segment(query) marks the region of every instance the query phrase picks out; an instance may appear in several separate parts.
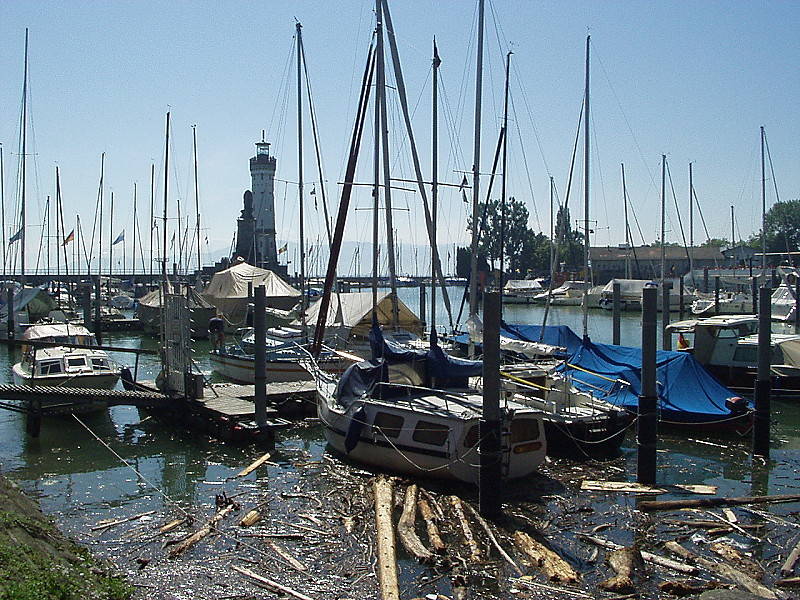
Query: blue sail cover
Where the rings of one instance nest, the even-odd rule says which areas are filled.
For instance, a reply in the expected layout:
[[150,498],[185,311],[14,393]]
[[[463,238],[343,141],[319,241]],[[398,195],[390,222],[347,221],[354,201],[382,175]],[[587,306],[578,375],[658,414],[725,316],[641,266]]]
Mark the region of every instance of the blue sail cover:
[[[658,351],[656,356],[657,368],[657,388],[659,417],[662,422],[678,424],[712,424],[741,415],[744,407],[751,408],[749,404],[734,408],[729,407],[727,401],[737,396],[705,370],[690,353],[671,351]],[[604,399],[636,413],[641,387],[642,350],[638,348],[593,343],[587,339],[558,370],[572,378],[576,388],[596,394],[599,387],[609,395]],[[629,385],[620,384],[620,379]]]
[[[507,338],[529,342],[539,342],[553,346],[563,347],[567,348],[567,355],[571,355],[579,349],[582,343],[581,338],[577,335],[566,325],[550,325],[546,326],[522,324],[512,324],[503,322],[501,326],[501,335]],[[453,342],[467,346],[469,342],[469,333],[462,333],[452,337]],[[475,346],[480,348],[480,343]]]

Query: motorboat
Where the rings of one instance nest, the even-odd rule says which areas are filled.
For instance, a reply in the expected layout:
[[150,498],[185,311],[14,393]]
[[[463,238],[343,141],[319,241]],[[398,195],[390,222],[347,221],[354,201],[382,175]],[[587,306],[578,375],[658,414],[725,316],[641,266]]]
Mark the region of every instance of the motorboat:
[[42,347],[22,344],[22,360],[14,365],[12,369],[14,383],[20,385],[51,386],[110,389],[115,387],[120,376],[121,367],[113,362],[105,351],[98,347],[94,334],[82,326],[65,323],[33,324],[23,334],[21,340],[26,341],[47,342],[86,346],[81,348],[62,346],[54,346]]
[[[692,353],[697,361],[729,387],[752,395],[757,374],[758,354],[758,317],[753,315],[737,315],[733,316],[720,316],[675,322],[666,327],[668,334],[677,336],[677,350]],[[789,396],[800,396],[800,335],[770,333],[770,376],[773,394]]]
[[697,293],[698,297],[692,302],[691,309],[692,314],[697,315],[707,315],[724,314],[741,315],[753,312],[753,303],[749,294],[742,292],[725,292],[720,293],[718,302],[714,294]]
[[521,280],[508,280],[503,288],[502,301],[506,304],[531,304],[535,303],[534,297],[542,293],[543,287],[541,279],[525,279]]

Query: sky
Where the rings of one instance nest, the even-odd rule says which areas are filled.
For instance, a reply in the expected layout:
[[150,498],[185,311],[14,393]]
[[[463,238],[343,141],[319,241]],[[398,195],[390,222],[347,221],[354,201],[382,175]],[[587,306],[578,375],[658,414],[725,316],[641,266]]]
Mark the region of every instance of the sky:
[[[296,248],[298,222],[296,104],[294,62],[295,19],[300,20],[319,129],[326,188],[332,214],[338,201],[362,71],[374,26],[373,2],[366,0],[271,2],[58,2],[9,0],[0,4],[0,108],[0,133],[5,165],[6,239],[16,232],[13,221],[18,201],[19,133],[25,27],[29,28],[28,271],[38,254],[46,196],[55,194],[55,166],[60,168],[66,232],[73,228],[78,214],[88,241],[96,211],[101,153],[105,153],[103,244],[125,229],[128,262],[132,253],[133,187],[137,183],[141,238],[147,252],[151,164],[155,164],[156,213],[163,201],[164,121],[168,109],[172,119],[169,183],[170,232],[177,228],[177,208],[194,223],[192,126],[196,124],[203,263],[209,263],[229,251],[244,190],[249,188],[248,162],[264,129],[279,164],[275,191],[278,238]],[[688,162],[693,161],[696,193],[710,237],[731,237],[730,206],[735,206],[736,238],[748,238],[761,224],[759,126],[765,127],[775,177],[767,163],[767,204],[800,197],[800,123],[796,111],[800,88],[800,5],[795,2],[546,2],[487,0],[480,171],[488,174],[502,118],[503,64],[507,51],[512,50],[507,181],[509,195],[526,202],[533,230],[549,232],[549,177],[553,176],[559,201],[564,201],[583,92],[585,36],[591,34],[591,218],[594,227],[593,246],[625,241],[620,166],[625,163],[627,189],[636,219],[631,225],[635,244],[658,240],[662,153],[669,162],[667,241],[688,239]],[[439,179],[456,184],[472,166],[477,3],[469,0],[394,0],[391,7],[424,175],[431,177],[431,45],[435,35],[441,57]],[[305,101],[304,168],[307,192],[306,232],[321,264],[326,252],[319,180]],[[420,195],[402,185],[392,193],[397,240],[409,248],[426,244]],[[413,178],[413,169],[392,74],[387,89],[392,177]],[[455,187],[441,192],[439,244],[447,248],[467,243],[466,206]],[[357,185],[344,238],[367,255],[370,217],[369,207],[370,188]],[[372,182],[372,118],[365,129],[356,180]],[[573,223],[583,217],[581,151],[569,201]],[[693,237],[698,244],[707,236],[697,215]],[[114,223],[109,224],[110,192],[114,193]],[[355,270],[352,255],[341,268]],[[115,264],[120,260],[121,244],[115,247]]]

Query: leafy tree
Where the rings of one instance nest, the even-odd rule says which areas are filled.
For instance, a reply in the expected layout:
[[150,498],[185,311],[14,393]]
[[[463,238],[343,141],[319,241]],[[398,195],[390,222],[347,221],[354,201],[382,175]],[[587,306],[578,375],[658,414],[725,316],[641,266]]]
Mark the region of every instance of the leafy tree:
[[765,215],[765,239],[768,252],[778,252],[797,251],[800,246],[800,199],[775,203]]
[[564,262],[568,265],[575,266],[582,265],[583,261],[583,253],[584,237],[581,231],[572,229],[569,209],[565,206],[560,206],[557,212],[555,223],[555,235],[557,243],[558,253],[558,263]]
[[[497,199],[489,200],[488,205],[484,202],[479,203],[478,212],[482,219],[486,215],[484,224],[479,239],[479,256],[485,257],[488,261],[493,272],[496,264],[500,260],[501,240],[504,240],[504,253],[509,265],[509,270],[515,270],[514,263],[519,260],[519,256],[523,249],[528,232],[529,211],[523,202],[511,197],[506,201],[505,214],[505,231],[503,231],[501,201]],[[468,218],[468,230],[472,233],[472,219]]]
[[[458,277],[469,278],[471,273],[471,249],[468,247],[458,247],[456,253],[456,274]],[[478,263],[479,270],[488,270],[488,264],[484,255],[481,254],[479,248]]]
[[730,247],[730,242],[725,238],[709,238],[700,245],[700,247]]

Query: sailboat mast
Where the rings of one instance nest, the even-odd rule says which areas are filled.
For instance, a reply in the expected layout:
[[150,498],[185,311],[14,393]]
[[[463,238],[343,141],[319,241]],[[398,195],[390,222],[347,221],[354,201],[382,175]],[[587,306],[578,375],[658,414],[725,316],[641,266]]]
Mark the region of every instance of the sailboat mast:
[[694,246],[693,225],[694,202],[693,179],[693,165],[691,161],[689,164],[689,240],[689,267],[693,282],[694,280],[694,271],[693,254]]
[[149,266],[148,270],[149,274],[149,285],[152,285],[154,274],[153,238],[154,232],[154,208],[155,174],[155,167],[154,163],[151,163],[150,190],[150,199],[149,222],[148,228],[149,230]]
[[[473,180],[471,259],[470,284],[470,317],[476,316],[478,311],[478,268],[479,202],[481,127],[482,82],[483,62],[484,26],[484,0],[478,0],[478,31],[476,69],[475,109],[474,120]],[[474,357],[474,345],[470,344],[470,355]]]
[[731,247],[735,247],[736,243],[735,236],[735,209],[733,205],[730,206],[731,218]]
[[[372,249],[372,307],[374,312],[377,306],[378,291],[379,245],[378,239],[379,219],[380,171],[380,132],[381,128],[380,117],[380,108],[378,83],[376,80],[376,85],[374,105],[373,144],[373,177],[374,181],[373,190]],[[381,3],[376,0],[376,40],[382,40]],[[382,51],[381,43],[377,42],[375,61],[377,70],[378,53]]]
[[504,284],[504,263],[506,228],[507,181],[507,157],[508,135],[507,129],[508,123],[509,75],[510,77],[510,58],[513,52],[509,51],[506,56],[504,96],[503,128],[504,132],[502,162],[501,189],[501,230],[499,254],[499,270],[500,278],[499,287],[501,298],[502,299],[503,288]]
[[[104,171],[105,151],[101,155],[101,170],[99,196],[99,220],[98,235],[99,233],[98,248],[97,273],[99,278],[101,276],[102,264],[102,249],[103,227],[103,215],[104,193]],[[95,298],[98,303],[100,298]],[[91,268],[87,263],[87,268]],[[93,239],[94,232],[92,232],[92,237]]]
[[299,220],[300,264],[300,286],[301,296],[300,315],[304,333],[305,331],[305,313],[307,298],[305,285],[306,279],[305,272],[306,264],[304,222],[304,185],[303,162],[303,131],[302,108],[302,81],[301,76],[302,70],[302,23],[296,22],[297,49],[296,72],[297,82],[297,127],[298,149],[298,186]]
[[553,269],[555,253],[554,228],[554,180],[553,176],[549,176],[549,194],[550,216],[550,254],[549,258],[550,272],[550,278],[551,282],[548,288],[552,288],[552,280],[554,268]]
[[[162,267],[161,271],[163,291],[162,294],[162,309],[164,304],[164,298],[167,279],[167,230],[168,208],[168,176],[169,154],[170,113],[166,112],[166,119],[165,148],[164,177],[164,191],[163,195],[164,199],[163,206],[162,229]],[[164,315],[164,309],[160,312]]]
[[[56,178],[55,211],[55,226],[56,233],[55,237],[56,241],[56,262],[57,266],[56,271],[57,276],[61,276],[60,267],[60,247],[62,236],[60,235],[59,214],[60,199],[59,170],[57,165],[56,167]],[[50,242],[49,240],[48,245],[48,256],[49,254]],[[59,291],[59,298],[60,296],[60,289]]]
[[[192,125],[193,139],[194,178],[195,195],[196,221],[197,254],[198,276],[199,278],[202,267],[201,255],[200,220],[199,197],[198,165],[197,154],[197,146],[196,125]],[[135,264],[135,255],[134,257],[134,266]],[[134,245],[135,243],[135,235],[134,237]]]
[[137,205],[137,184],[138,183],[134,182],[133,199],[133,221],[132,234],[133,238],[132,255],[132,276],[136,274],[136,236],[138,224]]
[[662,171],[661,194],[661,216],[660,237],[661,255],[660,276],[662,283],[665,278],[665,216],[666,194],[666,189],[665,185],[666,181],[666,155],[662,153]]
[[584,287],[582,325],[584,339],[588,339],[588,298],[590,283],[589,265],[590,257],[589,201],[590,177],[590,72],[590,36],[587,35],[586,42],[585,67],[584,126],[584,241]]
[[4,279],[6,278],[7,260],[7,245],[6,241],[7,235],[5,221],[5,196],[4,173],[4,160],[2,143],[0,143],[0,228],[2,240],[3,274]]
[[377,73],[377,93],[376,97],[380,110],[380,124],[384,186],[385,219],[387,234],[387,253],[389,274],[390,294],[392,309],[392,328],[397,329],[399,322],[396,281],[396,262],[395,249],[391,194],[391,187],[388,120],[385,87],[385,62],[382,15],[382,0],[376,0],[378,24],[376,75]]
[[622,181],[625,229],[625,243],[626,247],[625,260],[625,275],[626,279],[630,279],[631,276],[630,271],[630,254],[632,247],[630,236],[629,222],[628,217],[628,200],[627,196],[625,172],[624,163],[621,163],[621,171]]
[[21,260],[20,283],[25,284],[26,242],[26,176],[27,146],[27,104],[28,64],[28,27],[25,31],[24,64],[23,95],[21,128],[22,140],[21,173],[21,236],[20,240],[21,246]]
[[765,234],[766,216],[766,189],[765,184],[766,180],[765,169],[765,133],[764,126],[760,126],[761,157],[761,202],[762,200],[761,231],[762,261],[762,280],[766,275],[766,238]]
[[432,261],[431,268],[431,330],[435,330],[436,324],[436,263],[435,259],[436,255],[435,249],[437,242],[438,183],[438,71],[441,64],[434,36],[433,47],[433,57],[432,62],[433,66],[432,87],[432,186],[431,190],[432,206],[432,250],[431,257]]

